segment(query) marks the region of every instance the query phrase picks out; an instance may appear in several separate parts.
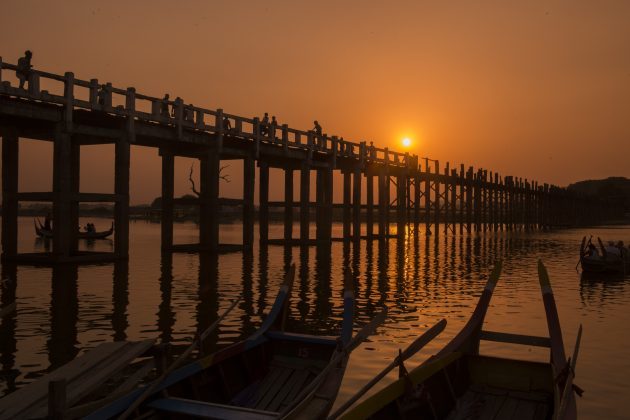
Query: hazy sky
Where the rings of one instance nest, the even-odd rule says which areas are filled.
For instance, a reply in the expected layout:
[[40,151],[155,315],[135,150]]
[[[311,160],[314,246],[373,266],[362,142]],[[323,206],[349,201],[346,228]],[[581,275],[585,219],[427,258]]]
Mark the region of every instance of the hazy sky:
[[[134,86],[139,92],[159,97],[168,92],[194,104],[248,117],[268,112],[294,128],[311,129],[313,119],[318,119],[326,132],[352,140],[372,140],[376,145],[402,149],[400,142],[405,135],[413,138],[412,152],[456,165],[463,164],[562,185],[582,179],[630,175],[630,1],[381,1],[132,1],[19,1],[3,2],[0,17],[0,57],[14,64],[26,48],[34,51],[34,67],[56,73],[72,70],[78,78],[111,81],[116,87]],[[25,191],[50,190],[52,150],[50,142],[22,141],[20,190]],[[160,193],[160,162],[156,150],[136,147],[132,149],[132,203],[148,202]],[[113,189],[113,147],[92,146],[82,148],[82,192],[107,192]],[[222,196],[239,196],[242,190],[238,163],[229,167],[233,182],[222,185]],[[177,163],[176,194],[186,193],[189,161],[181,159]]]

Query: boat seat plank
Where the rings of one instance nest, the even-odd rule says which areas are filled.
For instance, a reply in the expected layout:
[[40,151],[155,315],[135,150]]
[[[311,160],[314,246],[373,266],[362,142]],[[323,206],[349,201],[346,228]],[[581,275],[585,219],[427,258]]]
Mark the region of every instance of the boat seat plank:
[[261,410],[254,410],[250,408],[218,404],[172,397],[170,398],[163,398],[155,400],[149,403],[148,407],[161,411],[182,415],[193,416],[201,418],[206,418],[226,420],[256,420],[275,419],[278,414]]
[[[298,369],[292,371],[290,376],[285,383],[280,389],[266,409],[270,411],[278,411],[281,404],[287,405],[291,400],[289,399],[291,395],[302,389],[310,373],[305,369]],[[294,394],[293,398],[295,398]]]
[[550,339],[547,337],[534,336],[499,332],[481,330],[480,337],[481,340],[507,343],[524,345],[551,348]]
[[264,378],[260,381],[256,391],[252,393],[252,397],[249,402],[244,405],[251,408],[255,408],[265,396],[270,389],[281,374],[284,369],[279,367],[274,367],[272,366],[270,370]]
[[256,404],[255,408],[261,410],[267,410],[267,408],[273,400],[275,396],[279,393],[287,382],[294,370],[287,368],[283,368],[277,378],[271,386],[265,393],[264,397],[260,399]]
[[282,407],[288,406],[297,396],[300,391],[308,384],[309,380],[313,375],[307,369],[301,370],[294,373],[293,377],[295,381],[291,386],[289,390],[281,404],[281,408]]
[[138,342],[122,342],[103,343],[34,382],[5,397],[0,400],[0,419],[20,417],[44,417],[48,411],[48,385],[50,381],[66,379],[66,394],[67,406],[70,407],[95,390],[109,378],[124,368],[134,359],[147,351],[153,344],[155,340],[145,340]]

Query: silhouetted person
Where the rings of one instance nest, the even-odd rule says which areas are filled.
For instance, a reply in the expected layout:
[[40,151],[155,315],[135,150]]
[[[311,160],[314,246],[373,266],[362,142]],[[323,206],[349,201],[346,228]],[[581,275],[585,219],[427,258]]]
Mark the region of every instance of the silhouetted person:
[[29,80],[30,75],[32,66],[31,64],[32,52],[28,50],[24,52],[25,56],[19,58],[17,66],[16,75],[20,81],[19,86],[20,89],[24,89],[25,82]]
[[372,140],[368,148],[368,154],[371,158],[375,158],[376,156],[375,150]]
[[161,115],[164,116],[169,117],[170,113],[169,110],[169,93],[165,94],[161,104]]
[[174,104],[172,107],[172,111],[171,115],[173,118],[177,118],[177,107],[182,103],[182,99],[180,97],[176,97]]
[[52,230],[52,219],[50,213],[47,213],[45,218],[44,221],[44,229],[49,230],[49,231]]
[[267,135],[269,132],[269,118],[268,113],[265,112],[260,124],[260,131],[261,135]]
[[232,127],[231,126],[231,122],[230,120],[226,115],[223,119],[223,130],[227,132],[231,131]]
[[319,124],[317,120],[314,121],[314,126],[313,130],[316,135],[318,136],[322,136],[322,128],[320,124]]
[[98,99],[98,104],[102,106],[106,105],[108,93],[107,92],[107,88],[105,84],[102,84],[100,88],[97,95]]

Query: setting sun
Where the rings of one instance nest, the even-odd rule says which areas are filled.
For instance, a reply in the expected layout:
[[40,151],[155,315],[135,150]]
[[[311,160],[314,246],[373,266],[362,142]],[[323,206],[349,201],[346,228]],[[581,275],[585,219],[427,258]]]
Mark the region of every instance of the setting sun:
[[411,139],[407,137],[405,137],[404,139],[403,137],[402,143],[404,147],[410,147],[412,143]]

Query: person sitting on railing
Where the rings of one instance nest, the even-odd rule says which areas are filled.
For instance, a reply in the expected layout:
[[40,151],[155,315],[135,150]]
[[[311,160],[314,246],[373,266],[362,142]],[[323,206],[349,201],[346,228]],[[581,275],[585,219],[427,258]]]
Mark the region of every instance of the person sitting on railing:
[[31,63],[32,53],[30,50],[24,52],[25,56],[19,58],[16,71],[16,75],[20,82],[18,87],[23,90],[25,82],[29,80],[30,75],[32,67]]
[[161,115],[164,116],[169,117],[170,113],[169,110],[169,93],[165,94],[161,104]]
[[314,123],[313,131],[315,135],[315,140],[314,138],[315,145],[319,145],[320,141],[321,143],[322,133],[322,128],[320,124],[319,124],[317,120],[315,120]]
[[265,112],[263,117],[260,123],[260,134],[264,136],[268,135],[269,131],[269,117],[267,112]]
[[375,159],[376,157],[376,151],[372,141],[371,141],[369,146],[368,147],[368,153],[369,157]]
[[230,132],[232,129],[231,123],[230,119],[226,116],[223,117],[222,123],[224,132]]

